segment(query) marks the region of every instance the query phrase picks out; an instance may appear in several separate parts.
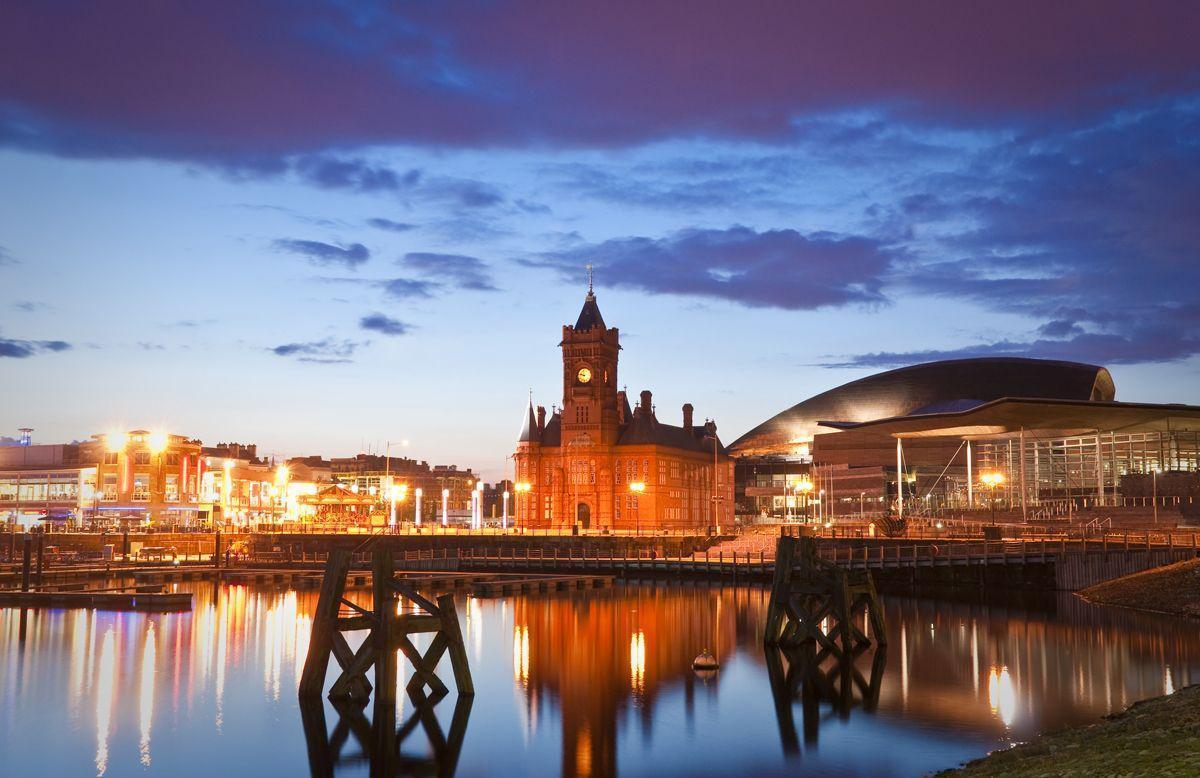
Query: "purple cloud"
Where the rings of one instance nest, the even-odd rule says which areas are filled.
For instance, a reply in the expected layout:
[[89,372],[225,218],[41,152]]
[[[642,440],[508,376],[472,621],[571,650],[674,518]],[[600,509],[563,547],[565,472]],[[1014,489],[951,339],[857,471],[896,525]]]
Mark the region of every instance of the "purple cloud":
[[404,222],[398,222],[390,219],[377,217],[368,219],[367,224],[375,228],[387,231],[401,233],[410,231],[416,229],[416,225]]
[[439,284],[433,282],[415,279],[401,278],[394,278],[378,282],[387,295],[393,298],[401,300],[416,298],[430,298],[440,288]]
[[363,343],[347,340],[337,341],[331,338],[326,338],[319,341],[287,343],[268,349],[278,356],[297,357],[298,361],[327,364],[352,362],[350,358]]
[[352,270],[369,260],[370,251],[361,243],[354,243],[347,245],[337,245],[310,240],[290,239],[277,239],[272,244],[277,250],[300,255],[317,265],[341,264]]
[[488,271],[488,266],[480,259],[465,255],[422,252],[409,252],[400,260],[403,264],[424,274],[462,289],[478,291],[497,291]]
[[378,332],[385,335],[396,336],[407,334],[410,329],[410,325],[380,313],[374,313],[360,318],[360,329]]
[[577,279],[583,265],[592,263],[607,285],[638,289],[647,292],[720,299],[748,306],[804,310],[855,303],[885,303],[881,289],[884,278],[899,253],[869,238],[821,233],[806,235],[789,228],[759,232],[741,225],[723,229],[687,229],[662,238],[635,237],[615,239],[550,253],[524,263],[557,269],[565,278]]
[[73,348],[69,343],[58,340],[40,341],[20,340],[0,338],[0,358],[13,358],[22,359],[48,352],[61,352]]
[[[273,0],[206,5],[166,0],[149,4],[127,0],[99,4],[12,0],[0,14],[0,139],[12,145],[74,155],[184,158],[256,170],[280,170],[286,155],[390,143],[462,146],[549,144],[613,146],[681,136],[775,139],[792,136],[805,116],[866,106],[888,106],[905,117],[967,125],[983,122],[1026,125],[1096,114],[1136,99],[1195,89],[1200,47],[1195,47],[1195,9],[1187,3],[1145,2],[1132,14],[1125,3],[1072,1],[908,6],[879,0],[812,7],[794,3],[763,4],[752,13],[731,13],[727,2],[639,2],[636,13],[598,13],[584,4],[535,2],[388,5],[380,2],[291,4]],[[388,179],[355,171],[321,170],[318,175],[369,189],[388,186]]]

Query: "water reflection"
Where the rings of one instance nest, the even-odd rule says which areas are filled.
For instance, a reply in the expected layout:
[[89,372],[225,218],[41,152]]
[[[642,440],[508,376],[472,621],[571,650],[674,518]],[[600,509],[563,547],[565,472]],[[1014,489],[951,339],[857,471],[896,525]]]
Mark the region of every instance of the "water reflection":
[[[299,701],[311,775],[321,778],[334,775],[341,767],[354,768],[367,765],[372,776],[415,775],[451,776],[455,775],[474,698],[455,696],[448,732],[443,730],[436,708],[445,695],[429,696],[419,691],[408,691],[407,696],[411,703],[412,712],[397,726],[396,709],[375,704],[372,720],[368,720],[364,707],[349,701],[334,701],[306,698]],[[332,733],[327,726],[327,710],[336,717]],[[344,752],[351,738],[357,743],[357,751]],[[410,751],[410,744],[417,746],[415,751]]]
[[[1192,684],[1200,667],[1200,636],[1191,623],[1136,612],[1095,608],[1069,596],[1033,607],[884,597],[889,643],[886,663],[868,651],[850,669],[823,663],[823,681],[795,657],[780,656],[776,668],[760,644],[768,593],[763,589],[631,584],[606,590],[460,602],[477,690],[471,725],[453,752],[464,774],[489,773],[591,775],[707,772],[776,775],[795,771],[788,755],[802,745],[806,767],[837,773],[912,775],[936,770],[1041,731],[1092,721],[1136,701]],[[193,584],[195,611],[167,614],[0,610],[0,747],[7,774],[212,776],[301,774],[308,770],[310,748],[295,697],[318,593],[278,588]],[[453,741],[452,700],[439,704],[440,737],[417,701],[399,694],[392,716],[405,759],[438,761],[436,748]],[[327,706],[332,770],[343,774],[369,770],[371,752],[352,745],[363,722]],[[721,670],[707,681],[692,673],[691,660],[705,648],[720,658]],[[400,684],[408,677],[408,663],[400,662]],[[347,595],[362,603],[365,591]]]
[[[766,647],[764,652],[783,750],[788,757],[800,752],[792,705],[799,699],[802,707],[804,740],[810,747],[817,743],[823,706],[828,705],[843,721],[849,717],[853,708],[860,705],[865,713],[873,713],[878,705],[887,658],[886,646],[878,646],[869,653],[865,650],[849,652],[841,658],[833,658],[826,649],[818,651],[812,643],[790,648]],[[864,676],[864,666],[869,674]]]

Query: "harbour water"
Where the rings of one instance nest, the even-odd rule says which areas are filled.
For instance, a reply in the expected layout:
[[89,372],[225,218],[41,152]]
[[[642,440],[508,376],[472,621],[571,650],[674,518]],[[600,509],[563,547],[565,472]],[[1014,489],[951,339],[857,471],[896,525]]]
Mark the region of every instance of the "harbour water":
[[[396,725],[409,724],[398,746],[410,767],[425,761],[460,775],[779,775],[810,771],[830,775],[917,775],[948,767],[1045,730],[1083,723],[1193,682],[1200,669],[1200,636],[1193,625],[1166,617],[1087,605],[1070,595],[1035,604],[1011,605],[884,596],[889,641],[885,655],[864,654],[852,667],[825,666],[821,679],[849,683],[851,694],[824,694],[819,680],[787,686],[788,661],[773,661],[759,644],[768,596],[764,588],[620,584],[608,590],[487,599],[463,598],[457,603],[477,691],[473,703],[456,706],[454,691],[429,711],[400,696]],[[193,612],[153,614],[60,610],[0,610],[0,752],[5,776],[214,776],[369,775],[374,745],[354,713],[329,706],[303,716],[295,694],[316,600],[316,591],[196,583]],[[690,663],[704,648],[716,655],[722,667],[710,677],[697,676]]]

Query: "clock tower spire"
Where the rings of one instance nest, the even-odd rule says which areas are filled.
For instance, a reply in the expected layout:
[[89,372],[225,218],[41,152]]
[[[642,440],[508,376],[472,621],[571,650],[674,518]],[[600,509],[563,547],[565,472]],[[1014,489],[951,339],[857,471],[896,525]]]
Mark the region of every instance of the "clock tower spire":
[[593,285],[592,266],[588,264],[588,291],[582,308],[574,326],[564,326],[561,345],[563,360],[563,445],[614,445],[619,434],[619,421],[617,403],[617,374],[620,345],[618,329],[606,327],[598,305]]

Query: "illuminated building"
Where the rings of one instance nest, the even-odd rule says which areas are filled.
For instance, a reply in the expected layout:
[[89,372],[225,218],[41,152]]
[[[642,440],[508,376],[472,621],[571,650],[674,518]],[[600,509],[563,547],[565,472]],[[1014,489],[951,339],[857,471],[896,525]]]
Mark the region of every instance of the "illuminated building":
[[101,518],[148,523],[158,522],[188,524],[202,520],[201,511],[200,488],[206,465],[200,442],[185,436],[138,429],[129,432],[115,431],[92,437],[103,449],[97,468],[94,512]]
[[814,396],[770,418],[730,444],[730,453],[737,458],[737,503],[739,515],[784,517],[784,494],[791,478],[809,476],[826,492],[824,516],[848,516],[897,506],[898,482],[902,487],[909,511],[983,507],[978,476],[987,470],[1002,473],[1004,488],[998,497],[1009,509],[1071,499],[1110,504],[1114,495],[1130,493],[1149,497],[1149,475],[1159,469],[1192,476],[1163,483],[1194,482],[1200,465],[1200,407],[1117,402],[1113,377],[1104,367],[1063,361],[1015,358],[978,358],[919,364],[866,377]]
[[467,507],[478,479],[470,468],[460,470],[457,465],[430,465],[426,462],[404,457],[390,457],[371,454],[359,454],[352,457],[336,457],[325,461],[316,456],[288,460],[289,465],[304,463],[328,468],[332,481],[361,495],[375,497],[377,510],[390,513],[393,500],[397,501],[397,520],[401,523],[414,522],[416,504],[415,495],[419,488],[428,499],[421,501],[422,524],[440,521],[440,499],[444,490],[448,490],[447,500],[450,510],[455,514]]
[[638,407],[631,408],[625,391],[618,389],[619,331],[605,326],[591,285],[576,324],[562,329],[563,406],[547,419],[544,408],[529,405],[515,455],[516,522],[523,527],[640,530],[712,526],[727,523],[732,514],[732,464],[717,436],[715,422],[694,423],[692,405],[684,404],[680,427],[659,420],[649,391],[641,391]]
[[97,465],[102,454],[102,446],[93,441],[81,443],[36,445],[29,441],[17,446],[0,447],[0,523],[14,522],[26,526],[41,520],[77,521],[90,513],[94,506]]

